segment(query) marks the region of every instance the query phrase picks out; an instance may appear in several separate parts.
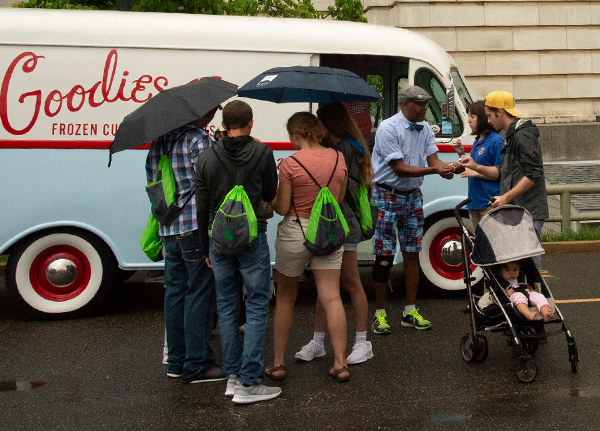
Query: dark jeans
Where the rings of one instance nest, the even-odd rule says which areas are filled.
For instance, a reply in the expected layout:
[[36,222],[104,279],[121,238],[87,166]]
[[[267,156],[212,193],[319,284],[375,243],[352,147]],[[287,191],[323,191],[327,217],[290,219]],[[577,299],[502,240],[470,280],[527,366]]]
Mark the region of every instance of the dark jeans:
[[163,237],[165,257],[165,275],[166,289],[164,301],[164,310],[166,330],[168,342],[168,372],[182,375],[184,379],[206,371],[214,365],[215,355],[209,343],[216,315],[216,299],[213,272],[206,264],[201,252],[201,247],[197,231]]

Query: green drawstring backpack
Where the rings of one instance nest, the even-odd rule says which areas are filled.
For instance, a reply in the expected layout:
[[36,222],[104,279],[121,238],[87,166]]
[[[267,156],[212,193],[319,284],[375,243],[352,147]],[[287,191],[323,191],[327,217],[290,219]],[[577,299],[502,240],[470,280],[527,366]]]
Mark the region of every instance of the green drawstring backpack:
[[378,213],[378,207],[377,203],[371,202],[369,190],[363,184],[359,184],[356,201],[357,202],[360,224],[361,224],[362,240],[367,240],[372,238],[375,230]]
[[235,178],[235,186],[227,193],[215,215],[208,235],[213,240],[213,245],[218,253],[227,256],[239,256],[256,237],[258,233],[257,218],[250,200],[243,186],[243,171],[252,174],[259,163],[266,149],[257,157],[255,163],[248,168],[242,169],[238,167],[236,173],[232,172],[231,168],[222,161],[214,144],[212,148],[217,159],[231,176]]
[[304,244],[311,253],[316,256],[322,256],[330,254],[339,249],[343,244],[349,232],[348,225],[336,200],[328,188],[337,168],[339,158],[339,154],[336,150],[336,163],[332,173],[325,187],[321,187],[314,177],[310,173],[295,157],[289,156],[301,166],[320,189],[312,208],[306,233],[305,234],[301,224],[300,224],[305,240]]

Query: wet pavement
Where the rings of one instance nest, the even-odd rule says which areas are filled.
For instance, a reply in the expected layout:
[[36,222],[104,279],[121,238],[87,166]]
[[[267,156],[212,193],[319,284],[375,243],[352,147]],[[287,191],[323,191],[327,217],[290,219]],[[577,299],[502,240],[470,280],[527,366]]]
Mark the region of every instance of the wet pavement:
[[[369,335],[376,357],[363,364],[350,367],[352,382],[342,385],[326,375],[332,360],[332,349],[326,340],[327,356],[308,363],[294,363],[293,353],[311,338],[315,292],[311,283],[304,283],[297,305],[296,318],[288,350],[287,379],[282,383],[283,395],[272,401],[239,407],[224,396],[225,382],[186,385],[165,377],[166,367],[161,364],[162,336],[162,284],[145,282],[141,272],[114,291],[110,304],[94,317],[76,320],[36,321],[7,302],[4,280],[0,277],[0,430],[406,430],[483,430],[498,429],[597,430],[600,417],[599,334],[600,282],[596,274],[600,253],[569,253],[544,256],[543,264],[550,287],[575,336],[580,355],[579,372],[572,375],[564,334],[549,337],[548,343],[541,345],[534,358],[538,366],[537,380],[530,384],[519,383],[514,373],[516,362],[503,334],[488,334],[489,356],[483,363],[465,364],[458,350],[461,337],[468,333],[469,318],[463,312],[467,298],[440,299],[422,295],[417,306],[434,325],[431,331],[417,331],[399,326],[403,305],[403,276],[401,266],[393,269],[388,318],[394,332],[386,336]],[[267,364],[272,360],[272,306],[265,348]],[[373,297],[368,269],[361,272],[373,312]],[[347,307],[350,351],[354,333],[351,308]],[[217,335],[212,344],[220,358],[220,343]]]

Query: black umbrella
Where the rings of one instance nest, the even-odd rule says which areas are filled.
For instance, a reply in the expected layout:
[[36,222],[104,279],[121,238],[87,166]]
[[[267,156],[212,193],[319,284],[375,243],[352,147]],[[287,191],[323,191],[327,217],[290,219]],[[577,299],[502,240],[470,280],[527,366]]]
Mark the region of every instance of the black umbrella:
[[367,101],[376,101],[382,97],[363,79],[354,73],[343,69],[313,66],[293,66],[289,67],[279,67],[270,69],[257,76],[238,89],[238,96],[261,100],[271,101],[277,103],[302,102],[317,103]]
[[166,133],[201,117],[228,99],[236,95],[237,85],[217,78],[207,77],[199,80],[175,87],[163,90],[125,117],[119,126],[114,139],[110,147],[110,160],[114,153],[145,144]]

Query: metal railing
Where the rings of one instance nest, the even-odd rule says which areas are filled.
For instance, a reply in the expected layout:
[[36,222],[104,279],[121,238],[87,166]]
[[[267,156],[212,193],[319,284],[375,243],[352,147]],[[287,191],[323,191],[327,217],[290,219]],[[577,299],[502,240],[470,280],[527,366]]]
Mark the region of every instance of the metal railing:
[[600,212],[594,211],[586,211],[585,213],[571,214],[571,194],[589,194],[600,193],[600,184],[564,184],[560,185],[546,185],[547,195],[560,195],[560,216],[551,216],[545,221],[550,222],[561,222],[561,232],[567,231],[570,227],[572,221],[585,221],[600,220]]

